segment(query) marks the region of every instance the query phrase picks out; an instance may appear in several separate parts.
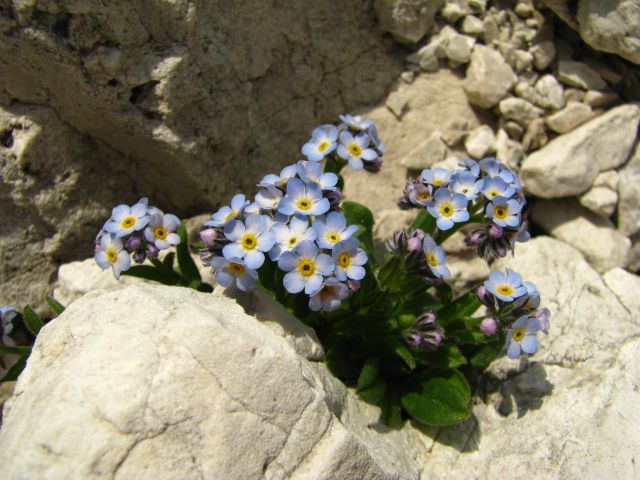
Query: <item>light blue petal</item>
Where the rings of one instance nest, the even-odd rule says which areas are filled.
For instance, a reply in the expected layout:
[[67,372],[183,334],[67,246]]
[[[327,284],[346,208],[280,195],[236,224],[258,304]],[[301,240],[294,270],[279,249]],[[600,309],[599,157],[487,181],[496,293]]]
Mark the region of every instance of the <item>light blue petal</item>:
[[116,206],[112,211],[112,218],[115,222],[119,222],[123,220],[126,216],[130,214],[131,210],[129,206],[124,204],[123,204]]
[[236,280],[236,284],[238,288],[242,291],[248,291],[252,289],[256,283],[256,278],[251,275],[246,271],[245,274],[238,276]]
[[437,227],[441,230],[447,230],[453,227],[454,226],[454,222],[450,219],[445,217],[439,217],[436,221],[436,223]]
[[251,269],[257,269],[261,267],[264,263],[265,259],[263,252],[259,250],[255,249],[245,253],[244,260],[247,267]]
[[228,260],[230,260],[234,258],[238,258],[242,259],[245,254],[245,249],[238,243],[231,243],[224,246],[222,252],[224,257]]
[[286,290],[290,293],[297,293],[303,290],[305,287],[304,277],[296,271],[291,271],[285,275],[283,280],[283,284]]
[[231,274],[228,270],[224,269],[222,270],[218,270],[215,274],[215,278],[217,283],[221,286],[227,288],[235,283],[235,276]]
[[363,162],[360,158],[352,156],[348,157],[349,166],[354,170],[359,170],[364,168],[364,166]]
[[237,220],[233,220],[225,225],[224,229],[224,233],[227,239],[233,242],[241,240],[242,236],[245,234],[246,230],[245,226],[242,221]]
[[294,270],[297,266],[298,260],[299,260],[298,256],[294,253],[290,251],[282,253],[278,260],[278,267],[282,270],[288,272]]
[[296,248],[296,252],[300,258],[315,258],[318,252],[318,248],[314,242],[310,241],[302,241]]
[[346,274],[348,278],[355,280],[362,280],[365,276],[366,272],[364,268],[360,266],[354,265],[350,265],[346,270]]
[[[470,217],[468,211],[464,210],[455,210],[451,218],[453,221],[457,223],[464,222],[468,221]],[[465,200],[466,202],[466,197]]]
[[523,351],[529,354],[532,354],[536,352],[538,347],[538,340],[535,334],[527,334],[521,342],[521,347]]
[[286,215],[292,215],[296,212],[296,208],[292,200],[293,199],[287,198],[289,197],[284,197],[280,202],[278,206],[278,212],[279,212]]
[[316,267],[318,272],[325,276],[330,275],[333,271],[335,267],[334,260],[329,255],[323,254],[319,254],[316,258]]
[[258,246],[257,244],[258,249],[264,252],[271,250],[275,243],[275,238],[273,234],[269,231],[264,231],[258,238]]
[[322,199],[314,203],[310,210],[309,209],[310,214],[314,215],[321,215],[327,212],[330,208],[330,203],[327,198],[322,198]]
[[512,359],[516,359],[520,356],[521,350],[520,346],[518,343],[509,340],[508,342],[507,349],[507,355]]
[[304,288],[306,294],[311,295],[319,291],[322,286],[322,282],[323,278],[321,275],[315,274],[308,277],[306,281],[305,290]]

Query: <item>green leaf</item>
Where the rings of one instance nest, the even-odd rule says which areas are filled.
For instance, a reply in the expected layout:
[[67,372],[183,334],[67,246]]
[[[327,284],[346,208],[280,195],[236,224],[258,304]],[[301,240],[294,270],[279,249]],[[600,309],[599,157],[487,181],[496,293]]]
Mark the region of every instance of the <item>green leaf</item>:
[[492,343],[484,345],[472,356],[469,361],[470,365],[476,368],[484,369],[494,360],[499,356],[501,350],[501,346],[499,342],[492,342]]
[[411,226],[414,229],[421,229],[432,236],[434,235],[436,228],[436,219],[428,213],[427,209],[421,210],[417,217]]
[[0,354],[3,355],[7,354],[10,355],[20,355],[31,352],[31,347],[25,346],[10,346],[0,343]]
[[55,314],[57,316],[61,314],[65,309],[66,308],[51,295],[47,294],[45,294],[45,300],[51,309]]
[[208,283],[204,282],[201,282],[194,288],[198,291],[206,293],[210,293],[214,290],[213,286]]
[[175,252],[169,252],[165,257],[162,263],[165,268],[168,269],[173,270],[174,263],[175,257],[176,257]]
[[440,373],[436,376],[423,381],[406,392],[401,398],[402,405],[413,418],[427,425],[451,425],[459,422],[469,417],[471,413],[471,393],[469,385],[463,375],[456,370],[448,370]]
[[27,360],[29,357],[31,352],[23,353],[16,362],[7,372],[0,380],[2,382],[13,381],[17,379],[24,369],[26,365]]
[[44,323],[41,319],[31,307],[27,305],[24,307],[23,314],[23,319],[25,324],[30,331],[36,336],[40,330],[44,325]]
[[199,271],[190,254],[185,224],[182,222],[178,228],[178,234],[180,237],[180,242],[176,248],[177,252],[178,264],[181,273],[190,281],[197,280],[202,280]]
[[415,369],[416,365],[415,360],[413,356],[406,346],[402,344],[398,341],[396,347],[395,345],[394,351],[407,365],[411,370]]
[[450,303],[453,295],[452,289],[447,283],[442,283],[438,285],[437,284],[436,288],[438,292],[441,303],[445,305]]
[[393,428],[397,428],[401,427],[403,422],[402,417],[402,407],[400,403],[400,397],[397,391],[391,390],[387,390],[384,397],[380,403],[382,420],[388,425]]
[[439,310],[437,314],[439,320],[441,324],[445,325],[456,319],[462,319],[471,315],[479,308],[481,304],[477,297],[473,289]]
[[158,282],[167,285],[177,285],[180,279],[177,274],[172,275],[165,271],[149,265],[134,265],[126,271],[122,272],[122,275],[130,276],[144,279]]
[[369,263],[375,264],[377,262],[374,255],[373,232],[374,218],[372,212],[366,207],[360,203],[349,201],[342,202],[343,215],[346,217],[348,224],[358,226],[359,230],[355,236],[361,241],[362,245],[366,252],[369,259]]
[[361,390],[357,390],[357,392],[364,401],[371,404],[377,405],[383,398],[385,394],[386,390],[386,384],[382,378],[376,377],[374,382],[370,386],[365,389]]
[[360,375],[358,379],[356,390],[359,391],[364,390],[368,388],[373,385],[378,375],[380,364],[380,360],[376,357],[371,357],[373,358],[368,358],[362,368]]
[[414,350],[414,356],[418,359],[419,363],[433,367],[442,369],[455,368],[467,364],[467,359],[461,352],[457,346],[449,343],[446,343],[433,352],[422,350]]

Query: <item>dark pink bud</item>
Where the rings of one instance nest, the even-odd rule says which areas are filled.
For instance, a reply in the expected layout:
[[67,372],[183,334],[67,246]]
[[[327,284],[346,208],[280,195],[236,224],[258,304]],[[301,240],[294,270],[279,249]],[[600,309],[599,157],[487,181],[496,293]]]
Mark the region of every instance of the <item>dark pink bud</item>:
[[141,240],[140,238],[136,236],[132,236],[127,239],[125,245],[127,250],[131,251],[135,251],[139,249],[141,245]]
[[418,317],[415,323],[415,327],[419,329],[427,328],[431,327],[435,325],[437,319],[435,314],[431,312],[426,312]]
[[477,289],[477,291],[476,292],[478,297],[481,302],[484,302],[487,296],[487,290],[485,286],[484,285],[480,285]]
[[133,258],[136,263],[141,264],[145,261],[146,257],[146,253],[142,252],[138,252],[133,255]]
[[498,323],[496,319],[492,317],[487,317],[482,320],[480,325],[480,329],[483,334],[487,336],[493,336],[496,332],[498,327]]
[[217,231],[213,228],[207,228],[199,233],[200,236],[202,240],[205,245],[210,247],[213,246],[218,237]]
[[489,228],[488,230],[488,234],[493,238],[500,238],[504,235],[504,231],[501,227],[492,224]]
[[150,258],[157,258],[159,253],[159,249],[152,244],[149,244],[147,247],[147,254],[149,257]]
[[357,291],[361,286],[361,281],[357,280],[348,279],[347,282],[347,284],[350,290],[353,291]]

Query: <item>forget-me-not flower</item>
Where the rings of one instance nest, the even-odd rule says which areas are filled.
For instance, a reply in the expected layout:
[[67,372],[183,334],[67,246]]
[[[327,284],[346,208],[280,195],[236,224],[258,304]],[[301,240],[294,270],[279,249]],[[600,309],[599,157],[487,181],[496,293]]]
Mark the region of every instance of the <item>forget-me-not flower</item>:
[[128,252],[123,249],[123,244],[121,239],[111,234],[105,234],[100,238],[100,242],[96,248],[95,259],[100,268],[104,270],[111,267],[115,278],[119,279],[121,272],[128,270],[131,264],[131,259]]
[[147,206],[146,199],[143,199],[131,207],[124,204],[115,207],[112,211],[112,217],[104,226],[105,231],[113,234],[118,237],[123,237],[135,231],[143,230],[149,221],[149,217],[147,213]]
[[243,291],[250,291],[256,283],[258,276],[256,271],[248,268],[244,262],[237,258],[229,260],[223,257],[214,257],[211,262],[211,267],[213,268],[216,282],[223,287],[227,288],[234,284],[239,289]]
[[446,256],[443,247],[437,245],[434,239],[429,235],[425,235],[423,241],[423,251],[425,255],[428,267],[436,278],[447,278],[451,277],[451,274],[445,263],[446,263]]
[[373,148],[368,148],[371,140],[368,134],[364,133],[360,133],[355,136],[349,131],[343,131],[340,135],[340,144],[338,145],[337,152],[340,157],[348,161],[350,166],[356,171],[365,167],[363,161],[374,161],[378,159],[378,154]]
[[291,218],[288,224],[284,223],[274,223],[271,228],[276,244],[269,252],[270,258],[274,261],[278,259],[283,252],[294,250],[297,245],[303,241],[308,240],[312,241],[316,239],[316,231],[309,226],[307,217],[296,215]]
[[340,120],[345,123],[343,124],[351,130],[358,131],[362,131],[370,129],[374,124],[373,120],[363,119],[358,115],[353,116],[348,114],[339,115]]
[[222,226],[241,215],[243,211],[250,203],[243,194],[236,194],[232,199],[230,205],[221,207],[216,213],[212,215],[212,220],[203,222],[205,226],[218,227]]
[[447,169],[442,167],[438,167],[433,169],[424,169],[421,173],[421,181],[428,185],[433,185],[436,187],[442,187],[448,185],[451,177],[451,172]]
[[338,280],[345,281],[348,279],[355,280],[362,280],[366,273],[363,265],[368,261],[367,256],[363,249],[358,248],[359,242],[354,236],[335,245],[332,251],[332,256],[335,263],[335,275]]
[[304,290],[306,294],[311,295],[315,294],[322,286],[324,277],[331,275],[335,268],[334,263],[331,257],[325,254],[319,252],[318,248],[313,241],[303,241],[298,245],[294,251],[284,252],[280,257],[278,261],[278,265],[280,269],[288,273],[284,276],[283,283],[286,290],[291,293],[297,293]]
[[428,204],[427,209],[432,216],[437,219],[436,224],[440,230],[447,230],[451,228],[457,223],[468,221],[470,217],[466,208],[468,202],[466,197],[461,194],[452,192],[445,188],[436,191],[432,199]]
[[180,224],[180,220],[174,214],[162,214],[156,213],[151,216],[144,233],[145,238],[148,242],[153,243],[158,250],[162,250],[167,249],[180,243],[180,238],[176,231]]
[[[257,193],[255,199],[255,203],[260,209],[265,210],[276,210],[280,202],[283,197],[283,194],[281,190],[272,186],[268,186],[265,190],[262,190]],[[249,211],[248,213],[253,213]]]
[[222,252],[225,258],[231,261],[234,259],[244,260],[245,265],[250,269],[258,269],[264,262],[264,252],[268,252],[274,246],[274,239],[273,234],[268,230],[271,225],[266,216],[262,215],[250,215],[246,217],[245,221],[235,220],[226,224],[224,228],[224,235],[232,242],[224,246]]
[[338,243],[349,238],[358,231],[358,227],[354,225],[348,226],[346,218],[340,212],[331,212],[323,219],[316,219],[313,223],[313,228],[316,233],[316,241],[321,248],[328,249],[332,249]]
[[497,197],[510,198],[516,193],[516,189],[503,180],[501,177],[491,177],[485,179],[484,185],[482,189],[482,192],[487,199],[492,200]]
[[479,177],[481,172],[481,168],[479,164],[474,160],[469,158],[465,158],[462,165],[460,165],[464,167],[473,175],[477,178]]
[[269,174],[263,177],[263,179],[256,186],[262,187],[266,187],[270,186],[277,187],[285,187],[290,179],[294,178],[297,172],[297,168],[295,164],[285,167],[280,173],[280,175],[273,174]]
[[13,340],[8,337],[8,335],[13,329],[13,321],[17,315],[17,311],[15,307],[11,306],[2,306],[0,309],[0,323],[2,338],[2,342],[6,345],[12,345],[14,344]]
[[314,130],[310,141],[304,144],[302,148],[302,152],[310,161],[319,162],[328,154],[334,151],[337,145],[338,129],[333,125],[322,125]]
[[536,334],[540,329],[540,323],[538,319],[527,315],[523,315],[515,321],[509,330],[506,337],[506,343],[507,355],[513,359],[517,358],[524,352],[531,355],[537,351],[538,343]]
[[487,205],[486,210],[487,216],[497,225],[501,227],[506,227],[517,228],[520,224],[521,219],[520,214],[523,207],[521,203],[514,199],[509,199],[500,196],[493,198],[492,202]]
[[331,191],[336,190],[336,185],[338,181],[338,176],[331,172],[324,173],[323,171],[322,164],[308,161],[301,161],[297,163],[297,173],[301,180],[306,183],[314,183],[320,186],[323,191]]
[[479,193],[482,189],[484,183],[484,179],[479,179],[470,172],[464,171],[460,171],[455,173],[451,176],[449,188],[452,192],[463,194],[470,201],[475,201],[477,198]]
[[506,273],[495,271],[491,272],[488,280],[484,284],[487,290],[501,300],[506,302],[510,302],[517,298],[518,298],[527,293],[527,289],[522,283],[521,275],[509,269],[507,269]]
[[330,206],[329,200],[323,197],[321,187],[314,183],[306,184],[301,180],[294,178],[288,182],[286,196],[279,202],[278,211],[286,215],[292,215],[296,214],[317,216],[325,213],[329,210]]
[[309,304],[309,308],[313,311],[319,311],[330,312],[336,310],[341,304],[342,300],[346,299],[349,295],[349,290],[346,284],[339,281],[334,277],[330,277],[324,281],[320,289],[315,294],[310,297]]

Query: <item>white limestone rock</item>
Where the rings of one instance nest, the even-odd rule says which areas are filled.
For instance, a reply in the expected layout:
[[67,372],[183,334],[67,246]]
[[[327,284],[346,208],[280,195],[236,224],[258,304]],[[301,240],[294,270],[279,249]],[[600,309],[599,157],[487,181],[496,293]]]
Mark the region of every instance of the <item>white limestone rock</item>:
[[405,43],[417,43],[430,31],[434,23],[434,16],[444,4],[446,0],[374,0],[374,6],[379,24],[382,29],[391,33],[398,42]]
[[617,218],[618,222],[618,227],[624,235],[631,236],[640,231],[640,143],[638,143],[635,148],[628,162],[620,169],[619,174],[618,194],[619,194],[618,214]]
[[555,110],[561,109],[565,105],[564,92],[562,86],[553,75],[545,75],[539,78],[535,84],[533,98],[533,102],[540,107]]
[[467,152],[471,157],[479,160],[491,153],[495,152],[496,148],[496,139],[492,129],[488,125],[483,125],[470,132],[465,141],[465,148]]
[[598,90],[606,88],[606,83],[602,78],[599,73],[584,63],[567,60],[560,60],[558,63],[558,76],[559,80],[568,85],[573,86],[587,90]]
[[640,295],[637,294],[640,292],[640,277],[621,268],[615,268],[603,274],[603,279],[609,289],[613,291],[624,306],[633,314],[640,314]]
[[508,120],[512,120],[525,127],[534,120],[542,115],[543,110],[535,106],[522,98],[510,97],[499,102],[499,111],[502,117]]
[[525,152],[522,145],[518,142],[511,139],[504,129],[500,129],[496,136],[496,151],[497,149],[496,157],[507,164],[511,169],[518,169],[520,165],[525,157]]
[[533,64],[537,70],[542,71],[548,68],[555,57],[556,53],[555,46],[552,41],[544,41],[531,47],[530,51],[533,56]]
[[523,163],[520,173],[525,189],[533,195],[543,198],[552,198],[579,195],[589,189],[598,173],[618,167],[626,161],[634,145],[640,116],[640,107],[635,104],[627,104],[612,109],[582,125],[571,132],[557,137],[544,147],[528,156]]
[[397,118],[401,118],[405,108],[407,105],[407,99],[397,92],[392,92],[387,98],[385,105]]
[[403,166],[410,169],[419,170],[430,167],[432,165],[445,159],[448,152],[448,148],[441,139],[439,132],[435,132],[411,151],[401,162]]
[[17,383],[14,396],[7,402],[0,440],[3,478],[273,478],[420,479],[419,442],[411,429],[379,433],[368,428],[378,415],[375,408],[360,403],[322,365],[303,358],[283,339],[244,312],[233,300],[175,287],[133,285],[115,293],[95,292],[77,301],[41,332],[27,367]]
[[609,106],[619,100],[620,97],[614,92],[606,91],[588,91],[585,95],[583,101],[587,104],[593,108],[604,107]]
[[595,270],[602,273],[616,267],[623,267],[627,265],[631,243],[629,239],[616,230],[614,225],[609,221],[580,206],[574,199],[555,199],[551,200],[539,200],[534,204],[531,214],[531,220],[554,237],[567,243],[580,251]]
[[583,103],[573,102],[569,102],[565,108],[554,113],[546,118],[546,125],[552,130],[561,134],[568,133],[589,120],[597,114],[589,106]]
[[605,218],[609,218],[615,210],[618,199],[618,195],[617,191],[619,180],[619,174],[614,169],[598,174],[591,188],[578,198],[580,204],[597,214]]
[[497,104],[501,99],[505,97],[511,88],[517,82],[517,77],[511,68],[505,61],[500,53],[488,47],[481,45],[476,45],[473,50],[470,63],[466,73],[466,77],[463,85],[470,103],[485,108],[489,108]]
[[474,417],[458,426],[434,432],[437,437],[426,465],[426,472],[432,480],[458,479],[467,480],[502,478],[517,480],[529,479],[634,478],[634,459],[640,446],[640,433],[637,428],[640,417],[637,407],[640,397],[637,387],[640,369],[637,359],[640,354],[640,312],[629,309],[629,304],[611,280],[606,283],[573,247],[547,237],[536,237],[526,244],[517,244],[515,254],[493,264],[491,268],[504,270],[507,266],[522,274],[523,279],[534,282],[541,293],[542,301],[551,311],[551,327],[548,336],[540,335],[539,351],[530,359],[518,362],[503,358],[489,367],[489,373],[502,381],[498,388],[487,385],[487,403],[478,402],[474,407]]
[[471,35],[478,36],[484,34],[484,26],[483,21],[479,18],[473,15],[469,15],[464,18],[461,27],[461,31],[467,35]]
[[529,152],[530,151],[539,149],[548,143],[548,137],[546,132],[544,119],[538,118],[528,124],[522,140],[522,145],[525,151]]
[[456,34],[446,41],[445,52],[446,56],[454,66],[469,62],[472,49],[475,43],[475,39],[472,36]]

